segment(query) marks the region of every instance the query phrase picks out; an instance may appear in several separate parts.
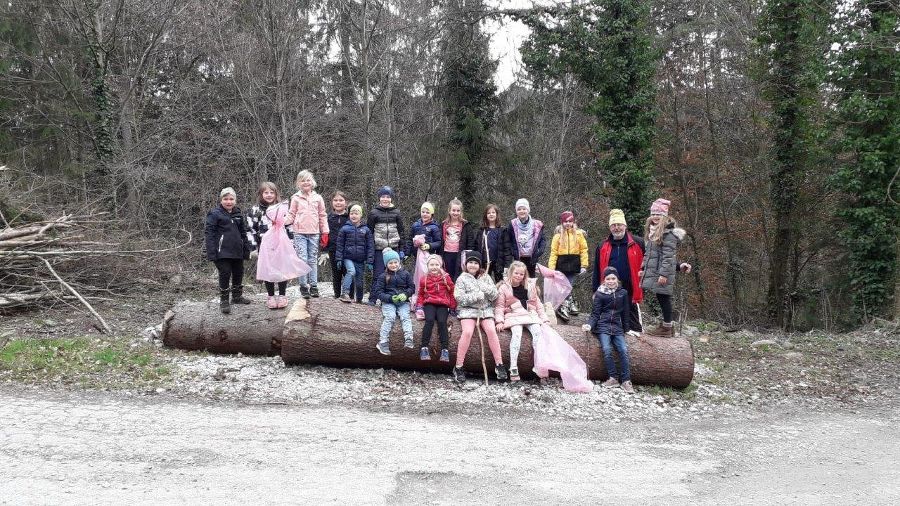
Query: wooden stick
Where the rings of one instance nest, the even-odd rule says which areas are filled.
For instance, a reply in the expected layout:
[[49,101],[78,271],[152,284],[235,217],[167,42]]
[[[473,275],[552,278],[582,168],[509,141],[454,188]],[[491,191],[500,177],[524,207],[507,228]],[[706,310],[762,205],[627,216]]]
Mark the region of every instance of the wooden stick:
[[52,275],[66,288],[96,317],[103,327],[107,334],[112,334],[112,330],[107,323],[102,317],[74,288],[61,278],[52,266],[49,261],[43,258],[40,258],[45,264]]

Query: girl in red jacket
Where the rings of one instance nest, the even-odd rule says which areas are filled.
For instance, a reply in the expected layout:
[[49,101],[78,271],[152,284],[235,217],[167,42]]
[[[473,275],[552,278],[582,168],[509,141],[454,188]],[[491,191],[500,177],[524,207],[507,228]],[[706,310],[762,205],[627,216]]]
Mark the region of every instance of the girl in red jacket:
[[449,336],[447,319],[450,310],[456,310],[456,301],[454,297],[454,283],[449,274],[442,268],[443,261],[440,255],[432,254],[427,261],[428,274],[421,279],[419,283],[417,303],[422,304],[425,315],[425,320],[421,342],[420,360],[431,360],[429,349],[434,324],[437,320],[441,346],[440,361],[449,363],[449,352],[448,348]]

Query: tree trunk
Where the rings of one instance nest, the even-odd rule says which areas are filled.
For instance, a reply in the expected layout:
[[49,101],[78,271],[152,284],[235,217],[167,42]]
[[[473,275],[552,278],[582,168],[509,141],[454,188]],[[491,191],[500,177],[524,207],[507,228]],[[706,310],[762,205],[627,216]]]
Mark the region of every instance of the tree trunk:
[[[232,315],[221,315],[217,303],[182,302],[167,315],[162,338],[167,346],[191,350],[207,350],[213,352],[270,355],[280,353],[286,364],[317,364],[342,367],[379,367],[449,373],[454,362],[460,331],[459,323],[454,318],[449,344],[450,364],[437,361],[439,346],[436,329],[431,344],[432,361],[419,360],[419,340],[421,336],[421,322],[414,322],[415,347],[411,350],[403,348],[402,331],[396,323],[391,335],[391,356],[382,355],[375,349],[381,322],[381,310],[367,305],[346,304],[330,298],[295,301],[288,315],[283,311],[272,311],[257,303],[247,306],[232,306]],[[628,336],[627,340],[631,362],[632,381],[637,384],[653,384],[678,388],[688,387],[693,377],[694,359],[691,343],[687,339],[677,338],[670,339],[645,336],[638,338]],[[607,377],[602,355],[597,339],[582,332],[579,327],[562,325],[553,327],[578,353],[587,364],[589,379],[602,380]],[[483,374],[478,336],[476,332],[464,363],[465,370],[476,375]],[[529,335],[526,330],[521,347],[518,366],[523,376],[532,376],[533,352]],[[507,330],[499,335],[505,361],[508,365],[510,334]],[[486,342],[483,349],[489,374],[493,376],[494,363]]]

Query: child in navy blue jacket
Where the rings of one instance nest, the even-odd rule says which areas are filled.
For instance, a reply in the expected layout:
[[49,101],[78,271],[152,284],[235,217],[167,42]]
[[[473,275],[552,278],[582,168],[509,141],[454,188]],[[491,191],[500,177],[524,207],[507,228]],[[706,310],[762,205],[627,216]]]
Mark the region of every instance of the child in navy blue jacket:
[[352,302],[350,291],[351,287],[355,287],[356,301],[361,303],[363,298],[365,265],[372,266],[374,262],[374,241],[372,232],[366,223],[362,221],[362,207],[358,203],[350,206],[349,221],[342,226],[339,231],[335,250],[336,260],[339,265],[343,265],[345,272],[342,282],[340,300],[348,303]]
[[372,289],[372,294],[376,299],[381,301],[383,319],[380,331],[379,341],[376,347],[381,354],[390,355],[389,336],[394,323],[399,315],[404,336],[404,347],[413,349],[413,333],[409,300],[415,291],[412,277],[409,272],[403,269],[400,260],[399,254],[390,248],[386,248],[382,253],[386,270],[376,280]]
[[[635,393],[630,378],[629,356],[624,334],[629,331],[630,313],[630,299],[627,291],[621,288],[617,270],[613,267],[607,267],[603,274],[603,282],[594,294],[592,311],[587,323],[581,327],[586,332],[590,332],[598,337],[603,351],[604,360],[609,377],[601,386],[612,388],[620,386],[628,393]],[[614,347],[621,364],[621,370],[618,374],[613,354]]]
[[[231,312],[230,303],[239,304],[250,304],[252,301],[242,296],[243,263],[245,259],[249,259],[251,248],[246,223],[241,211],[236,205],[236,193],[230,186],[220,191],[220,204],[208,212],[205,224],[205,242],[207,259],[214,262],[218,272],[220,296],[220,310],[226,314]],[[229,293],[232,297],[229,304]]]

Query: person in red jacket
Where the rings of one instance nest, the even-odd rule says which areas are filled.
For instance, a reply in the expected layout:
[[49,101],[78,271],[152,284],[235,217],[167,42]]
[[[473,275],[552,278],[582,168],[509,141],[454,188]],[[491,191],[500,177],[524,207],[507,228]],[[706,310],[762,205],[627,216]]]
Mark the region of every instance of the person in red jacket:
[[609,224],[610,235],[597,246],[595,254],[594,270],[592,278],[592,289],[595,293],[603,280],[602,274],[610,265],[618,270],[621,287],[626,290],[631,303],[630,314],[630,329],[638,332],[642,331],[638,306],[643,300],[643,292],[640,286],[638,272],[641,266],[644,254],[644,244],[641,236],[634,236],[628,231],[624,213],[621,209],[612,209],[610,213]]
[[441,346],[440,361],[449,363],[449,336],[448,321],[449,310],[456,310],[456,301],[454,297],[454,284],[452,278],[443,268],[443,261],[440,255],[432,254],[427,260],[428,273],[419,282],[417,303],[422,303],[425,316],[425,320],[421,342],[420,360],[431,360],[429,346],[435,321],[438,323],[438,329]]

